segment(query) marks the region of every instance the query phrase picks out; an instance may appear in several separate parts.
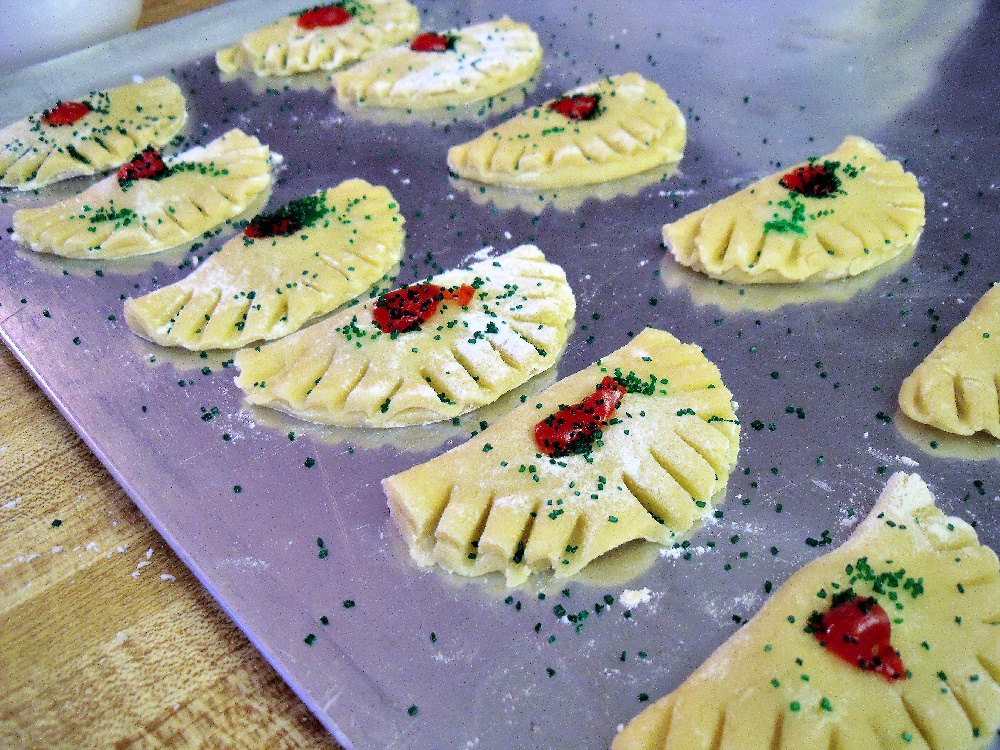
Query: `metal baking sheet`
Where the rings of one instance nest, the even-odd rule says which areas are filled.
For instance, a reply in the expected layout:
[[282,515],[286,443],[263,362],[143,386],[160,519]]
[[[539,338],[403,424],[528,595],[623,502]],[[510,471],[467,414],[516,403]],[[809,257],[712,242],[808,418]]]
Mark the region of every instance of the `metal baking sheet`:
[[[491,110],[483,121],[382,122],[337,110],[326,91],[284,82],[219,81],[210,52],[301,3],[236,1],[1,79],[0,118],[4,124],[59,99],[144,76],[169,75],[190,97],[189,140],[209,140],[235,125],[257,135],[286,158],[272,206],[357,175],[389,187],[402,206],[408,234],[401,284],[463,262],[486,245],[502,251],[532,241],[565,268],[579,300],[575,331],[557,370],[527,387],[539,388],[624,344],[647,325],[702,345],[737,398],[744,428],[739,459],[719,518],[696,533],[687,551],[635,545],[578,578],[506,590],[498,580],[467,580],[415,567],[389,519],[379,480],[455,446],[496,413],[487,410],[452,425],[381,432],[322,428],[250,409],[242,401],[225,354],[177,355],[135,338],[122,321],[122,299],[177,279],[225,238],[213,237],[189,252],[121,266],[37,258],[0,233],[0,334],[184,561],[341,742],[352,748],[603,748],[649,697],[666,694],[763,604],[765,580],[778,584],[825,549],[806,544],[827,530],[835,543],[844,541],[894,470],[917,471],[929,482],[945,510],[976,523],[983,542],[1000,549],[997,441],[948,439],[917,428],[896,413],[900,382],[1000,275],[1000,252],[993,236],[998,208],[997,81],[982,62],[998,60],[997,8],[971,2],[731,3],[637,0],[631,3],[416,0],[426,28],[446,28],[508,14],[533,25],[545,47],[545,67],[524,102],[530,106],[597,76],[635,70],[659,82],[686,112],[690,137],[679,175],[617,195],[511,195],[452,184],[445,169],[445,150],[503,117]],[[868,137],[918,176],[927,200],[927,227],[914,254],[857,280],[802,289],[760,289],[716,284],[678,269],[660,247],[660,226],[781,167],[832,150],[847,133]],[[40,194],[2,196],[0,226],[9,227],[12,211],[82,187],[81,181]],[[554,605],[591,614],[580,627],[553,614]]]

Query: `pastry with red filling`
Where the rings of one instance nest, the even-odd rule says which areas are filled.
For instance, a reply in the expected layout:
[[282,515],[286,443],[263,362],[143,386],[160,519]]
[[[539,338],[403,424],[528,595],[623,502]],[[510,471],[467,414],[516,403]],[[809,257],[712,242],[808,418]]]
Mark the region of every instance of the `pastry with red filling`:
[[406,0],[336,0],[336,2],[304,8],[260,29],[248,33],[237,44],[216,52],[216,62],[221,72],[231,74],[249,67],[257,76],[283,76],[320,70],[333,71],[355,63],[409,38],[419,30],[420,23],[417,9]]
[[290,202],[273,211],[256,216],[237,237],[231,239],[184,278],[142,296],[125,300],[125,320],[136,334],[164,346],[177,346],[192,350],[237,349],[258,341],[275,339],[290,334],[314,318],[330,312],[383,279],[401,258],[404,238],[403,219],[395,199],[385,187],[354,179]]
[[574,89],[540,106],[527,110],[470,141],[450,148],[446,159],[452,175],[481,183],[532,188],[558,188],[595,184],[628,177],[657,168],[672,170],[681,160],[686,140],[686,123],[680,110],[659,85],[634,72],[602,79]]
[[710,516],[721,499],[737,457],[740,429],[735,416],[736,406],[717,369],[697,346],[682,343],[666,332],[648,328],[626,345],[589,367],[566,377],[498,420],[463,445],[383,481],[392,517],[418,565],[435,565],[468,577],[501,572],[512,586],[524,581],[529,575],[551,569],[557,577],[571,576],[605,553],[636,539],[668,544],[683,540],[699,520]]
[[274,408],[305,420],[330,424],[371,427],[393,427],[447,420],[494,401],[555,364],[565,347],[576,302],[562,267],[547,261],[538,247],[524,246],[398,289],[353,306],[284,340],[238,353],[235,363],[241,372],[236,381],[250,403]]
[[969,523],[943,514],[920,476],[899,473],[891,477],[873,509],[841,547],[809,563],[781,586],[750,621],[713,653],[685,682],[634,718],[615,738],[611,750],[764,750],[802,748],[969,750],[986,747],[994,738],[1000,722],[1000,568],[995,552],[980,544]]
[[78,99],[55,101],[50,107],[0,129],[0,188],[33,189],[73,177],[97,174],[120,166],[149,146],[158,147],[165,145],[181,130],[187,119],[186,100],[179,86],[163,77],[88,94]]
[[716,279],[738,283],[788,283],[831,280],[857,275],[887,262],[915,246],[924,225],[924,198],[914,175],[905,171],[899,162],[888,160],[874,145],[858,137],[848,137],[834,152],[765,178],[720,201],[689,214],[663,227],[663,241],[677,262]]

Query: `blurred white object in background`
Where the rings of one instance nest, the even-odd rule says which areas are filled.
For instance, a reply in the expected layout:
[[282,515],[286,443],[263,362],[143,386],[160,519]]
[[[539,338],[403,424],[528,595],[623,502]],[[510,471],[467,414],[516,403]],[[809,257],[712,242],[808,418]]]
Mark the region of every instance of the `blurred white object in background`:
[[0,0],[0,75],[8,74],[27,66],[77,50],[134,30],[141,12],[142,0]]

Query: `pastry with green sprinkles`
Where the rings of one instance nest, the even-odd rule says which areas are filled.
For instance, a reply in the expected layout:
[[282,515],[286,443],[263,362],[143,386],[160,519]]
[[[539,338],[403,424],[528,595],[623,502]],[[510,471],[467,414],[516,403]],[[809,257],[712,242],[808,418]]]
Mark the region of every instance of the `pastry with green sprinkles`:
[[528,26],[504,17],[499,20],[441,32],[424,32],[409,42],[384,51],[334,76],[333,80],[339,102],[355,105],[393,108],[420,109],[467,103],[497,95],[525,81],[537,71],[542,59],[542,49],[536,33]]
[[721,501],[738,453],[740,429],[735,413],[736,406],[717,369],[696,345],[683,344],[667,332],[647,328],[628,344],[589,367],[563,379],[498,420],[463,445],[382,481],[393,521],[408,544],[411,555],[422,567],[436,565],[465,576],[503,573],[509,585],[520,585],[530,574],[551,570],[557,578],[573,575],[605,553],[636,539],[668,544],[681,541]]
[[159,147],[168,143],[183,127],[187,120],[186,101],[180,87],[167,79],[161,77],[89,94],[76,101],[58,101],[51,107],[0,129],[0,188],[35,189],[66,179],[97,174],[120,166],[148,146]]
[[332,311],[378,282],[400,261],[404,241],[403,218],[389,189],[352,178],[335,187],[292,201],[271,213],[257,215],[240,235],[227,242],[185,278],[137,298],[127,299],[124,306],[125,319],[135,333],[158,344],[196,350],[237,349],[258,341],[276,339],[296,331],[312,319]]
[[300,10],[246,35],[237,44],[216,52],[216,64],[223,73],[232,74],[249,67],[257,76],[283,76],[316,71],[333,71],[355,63],[409,38],[420,29],[418,10],[406,0],[338,0],[333,3]]
[[663,227],[663,241],[677,262],[716,279],[738,283],[789,283],[833,280],[857,275],[885,263],[914,247],[922,231],[925,219],[924,198],[914,175],[905,171],[899,162],[888,160],[874,145],[859,137],[847,137],[835,151],[823,157],[811,159],[783,173],[771,175],[722,200],[687,215]]
[[562,267],[547,261],[537,246],[522,246],[501,255],[480,260],[468,267],[449,271],[358,304],[278,342],[239,352],[234,361],[241,372],[235,381],[251,404],[267,406],[308,421],[362,427],[397,427],[451,419],[490,403],[554,365],[565,348],[576,302]]
[[975,750],[990,745],[1000,724],[1000,566],[995,552],[979,543],[975,530],[965,521],[942,514],[926,484],[915,474],[896,473],[890,479],[874,507],[842,546],[804,566],[776,591],[755,616],[717,650],[679,687],[644,710],[615,737],[611,750],[770,750],[774,748],[807,748]]
[[993,285],[974,306],[967,317],[948,334],[902,383],[898,400],[902,411],[913,420],[950,433],[967,436],[984,431],[1000,439],[1000,326],[1000,285]]
[[624,178],[656,168],[673,169],[681,160],[686,140],[686,123],[680,110],[659,85],[632,72],[584,85],[542,105],[527,110],[470,141],[450,148],[447,157],[448,169],[455,176],[481,183],[538,189],[588,185]]
[[265,200],[272,181],[272,164],[281,159],[255,138],[238,130],[232,130],[204,146],[197,146],[175,157],[164,157],[150,145],[113,174],[75,196],[43,208],[17,210],[13,217],[14,238],[38,252],[83,259],[114,259],[138,256],[165,250],[187,243],[248,211],[253,203]]

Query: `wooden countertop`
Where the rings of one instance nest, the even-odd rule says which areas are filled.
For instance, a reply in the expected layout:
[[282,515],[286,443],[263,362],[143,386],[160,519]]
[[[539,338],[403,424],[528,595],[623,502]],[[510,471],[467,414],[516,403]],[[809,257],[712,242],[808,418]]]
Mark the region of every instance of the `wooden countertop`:
[[[0,621],[0,748],[302,748],[336,750],[339,746],[177,558],[5,346],[0,348]],[[139,26],[147,26],[216,4],[217,0],[145,0]]]

